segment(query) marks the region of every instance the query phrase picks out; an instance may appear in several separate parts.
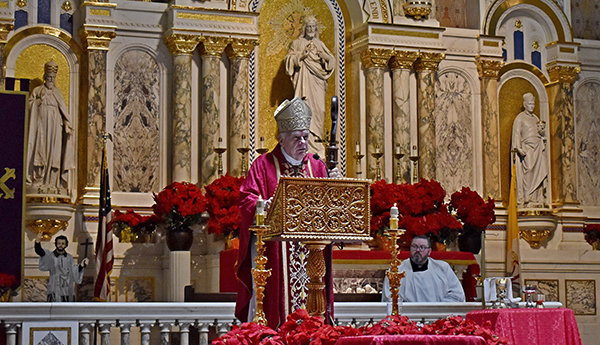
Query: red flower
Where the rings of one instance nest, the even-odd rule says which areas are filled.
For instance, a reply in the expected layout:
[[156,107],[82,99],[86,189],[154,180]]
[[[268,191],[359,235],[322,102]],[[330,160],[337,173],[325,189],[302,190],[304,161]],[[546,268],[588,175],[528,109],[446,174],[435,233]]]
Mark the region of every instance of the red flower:
[[458,191],[452,194],[450,204],[452,208],[456,210],[458,218],[462,220],[463,222],[481,230],[485,230],[487,226],[495,222],[496,219],[494,211],[494,200],[490,198],[486,201],[476,192],[467,187],[463,187],[461,191]]
[[583,231],[585,238],[586,241],[590,244],[600,240],[600,224],[586,224]]
[[226,174],[215,180],[210,184],[205,187],[208,205],[207,210],[210,216],[207,226],[208,233],[223,234],[227,235],[231,233],[236,237],[241,221],[241,214],[238,203],[240,192],[240,187],[245,177],[236,177]]
[[242,344],[246,345],[257,344],[284,344],[283,342],[277,341],[278,337],[277,332],[266,326],[255,323],[244,323],[240,326],[234,326],[231,331],[219,338],[213,340],[212,344],[222,345],[229,344]]
[[180,228],[188,228],[192,225],[201,221],[201,214],[206,211],[207,205],[207,200],[199,187],[194,184],[185,182],[174,182],[162,190],[159,194],[154,194],[155,203],[153,209],[156,216],[167,223],[168,229]]
[[14,275],[10,275],[5,273],[0,272],[0,289],[5,289],[13,287],[16,283],[17,281]]

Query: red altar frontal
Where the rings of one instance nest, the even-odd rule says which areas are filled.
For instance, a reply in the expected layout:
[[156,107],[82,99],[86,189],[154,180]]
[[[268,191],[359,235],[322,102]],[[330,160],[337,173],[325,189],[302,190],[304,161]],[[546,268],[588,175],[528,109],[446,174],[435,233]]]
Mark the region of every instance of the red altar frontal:
[[[354,274],[356,277],[356,272],[365,272],[375,280],[379,280],[383,281],[384,271],[389,268],[390,253],[386,251],[352,250],[345,249],[341,250],[335,249],[333,253],[334,285],[336,285],[335,279],[343,279],[349,275]],[[478,275],[480,272],[479,266],[474,255],[468,252],[440,251],[433,251],[430,256],[434,259],[441,260],[448,262],[455,270],[460,272],[464,270],[462,274],[462,282],[467,301],[473,301],[476,296],[476,281],[473,275]],[[237,288],[234,267],[238,253],[236,248],[220,252],[220,292],[236,292]],[[401,251],[398,257],[402,260],[410,258],[410,251]],[[351,267],[352,273],[348,273]]]

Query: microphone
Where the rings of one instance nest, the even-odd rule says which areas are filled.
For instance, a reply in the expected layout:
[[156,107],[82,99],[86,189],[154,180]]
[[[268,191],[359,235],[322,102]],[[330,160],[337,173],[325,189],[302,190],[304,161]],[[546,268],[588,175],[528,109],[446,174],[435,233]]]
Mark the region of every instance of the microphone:
[[319,155],[315,153],[314,155],[313,153],[313,158],[320,161],[324,164],[325,164],[326,167],[327,177],[331,177],[329,175],[329,169],[327,168],[327,164],[325,162]]

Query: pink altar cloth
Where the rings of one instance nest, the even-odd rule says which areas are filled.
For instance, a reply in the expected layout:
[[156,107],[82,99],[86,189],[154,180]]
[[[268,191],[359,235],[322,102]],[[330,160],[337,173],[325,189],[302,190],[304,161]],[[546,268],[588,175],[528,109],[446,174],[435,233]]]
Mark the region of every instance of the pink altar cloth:
[[466,315],[466,319],[471,319],[481,326],[486,321],[490,321],[494,333],[508,338],[510,344],[541,345],[580,345],[582,344],[573,310],[565,308],[557,308],[555,309],[492,309],[471,311]]
[[485,345],[485,341],[482,337],[476,336],[448,335],[379,335],[377,336],[368,336],[346,337],[338,339],[335,345],[390,345],[394,344],[409,345]]

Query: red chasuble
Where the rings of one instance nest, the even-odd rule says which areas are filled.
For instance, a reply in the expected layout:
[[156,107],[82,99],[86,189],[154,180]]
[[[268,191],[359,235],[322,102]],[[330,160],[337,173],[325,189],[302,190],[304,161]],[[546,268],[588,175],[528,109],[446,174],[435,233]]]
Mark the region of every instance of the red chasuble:
[[[248,318],[249,305],[253,291],[251,271],[252,266],[251,249],[251,233],[248,228],[253,224],[257,199],[260,195],[265,201],[273,196],[280,176],[321,177],[327,177],[327,169],[323,161],[314,158],[312,154],[306,154],[301,166],[295,168],[287,162],[278,144],[273,151],[262,155],[254,161],[240,189],[240,207],[242,219],[239,236],[240,242],[239,254],[236,266],[238,281],[238,290],[235,316],[244,323]],[[284,323],[288,314],[292,313],[297,309],[305,306],[308,292],[304,285],[309,281],[305,271],[308,251],[304,246],[294,242],[285,242],[267,241],[265,253],[268,259],[267,268],[272,268],[272,275],[267,280],[264,302],[264,311],[270,328],[276,329]],[[330,269],[325,279],[331,279]],[[325,260],[330,263],[331,258]],[[296,176],[295,170],[299,171]]]

